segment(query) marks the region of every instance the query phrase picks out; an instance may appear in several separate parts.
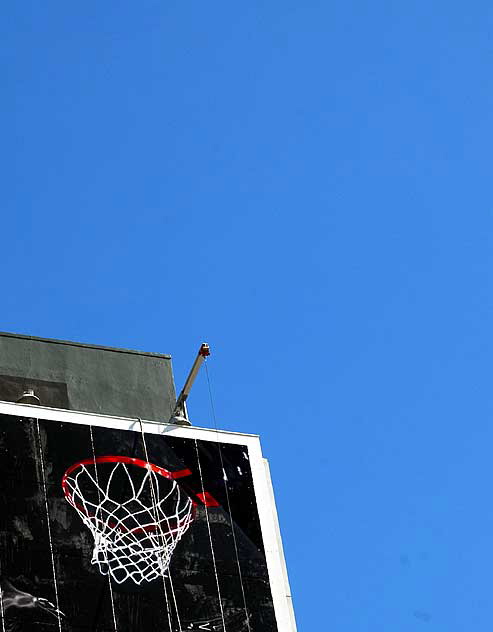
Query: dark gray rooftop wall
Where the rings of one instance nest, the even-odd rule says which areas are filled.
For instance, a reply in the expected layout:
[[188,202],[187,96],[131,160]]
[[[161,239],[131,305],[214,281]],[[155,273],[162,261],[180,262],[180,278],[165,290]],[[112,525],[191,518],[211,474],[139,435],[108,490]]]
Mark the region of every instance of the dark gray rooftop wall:
[[144,419],[166,421],[171,417],[175,401],[175,393],[170,356],[160,354],[109,348],[78,343],[32,337],[0,332],[0,401],[16,401],[27,388],[33,388],[44,406],[128,417],[139,417]]

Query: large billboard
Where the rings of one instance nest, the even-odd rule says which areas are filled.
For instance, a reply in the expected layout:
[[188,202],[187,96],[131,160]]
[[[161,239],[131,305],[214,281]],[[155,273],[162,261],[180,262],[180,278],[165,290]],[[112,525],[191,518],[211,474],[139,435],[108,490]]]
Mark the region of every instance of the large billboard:
[[1,632],[20,630],[56,631],[179,632],[200,630],[212,632],[284,632],[292,629],[274,512],[258,437],[245,435],[53,410],[15,404],[0,404],[0,600]]

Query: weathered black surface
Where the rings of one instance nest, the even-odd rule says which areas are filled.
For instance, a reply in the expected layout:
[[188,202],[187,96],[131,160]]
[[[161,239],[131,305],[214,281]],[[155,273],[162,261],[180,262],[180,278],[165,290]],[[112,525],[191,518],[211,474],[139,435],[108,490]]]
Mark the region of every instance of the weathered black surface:
[[[66,469],[79,460],[111,454],[146,460],[142,435],[136,432],[93,427],[94,453],[88,426],[39,420],[39,435],[36,420],[0,416],[0,552],[1,574],[17,589],[56,603],[51,556],[52,550],[56,572],[59,608],[67,617],[61,621],[62,631],[82,632],[114,630],[108,579],[91,562],[94,539],[75,510],[64,497],[60,481]],[[247,447],[197,441],[204,487],[221,505],[207,508],[198,502],[194,521],[176,548],[170,567],[175,592],[177,608],[167,606],[162,577],[138,586],[130,580],[120,585],[112,582],[113,595],[118,632],[180,632],[175,610],[181,619],[181,630],[206,630],[224,632],[223,615],[226,632],[248,632],[247,618],[251,632],[280,632],[276,626]],[[190,439],[146,434],[145,441],[150,462],[172,471],[188,468],[193,474],[186,479],[186,491],[191,496],[202,490],[195,441]],[[59,629],[58,619],[45,609],[10,609],[5,615],[9,626],[17,626],[24,631],[46,632]],[[218,592],[207,523],[208,515],[219,585]],[[48,501],[48,516],[44,505],[42,454]],[[220,456],[228,479],[229,509]],[[52,549],[48,539],[47,518],[51,527]],[[232,527],[237,539],[238,559],[235,551]],[[222,599],[223,616],[219,604],[219,591]],[[165,580],[171,602],[169,580]],[[242,584],[247,607],[243,602]]]
[[124,350],[77,343],[44,339],[0,332],[0,401],[16,401],[26,388],[33,388],[44,406],[128,417],[138,417],[151,420],[168,421],[174,408],[175,394],[170,357],[165,355]]

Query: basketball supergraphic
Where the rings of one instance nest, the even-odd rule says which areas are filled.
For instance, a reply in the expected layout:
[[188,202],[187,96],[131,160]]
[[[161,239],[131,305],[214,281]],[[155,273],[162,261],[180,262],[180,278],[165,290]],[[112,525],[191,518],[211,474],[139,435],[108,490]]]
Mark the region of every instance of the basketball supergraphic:
[[59,412],[55,419],[40,408],[37,418],[0,413],[0,542],[0,557],[4,604],[0,609],[4,629],[44,632],[141,632],[178,632],[201,630],[220,632],[282,632],[282,573],[277,571],[276,538],[263,460],[257,437],[192,428],[183,428],[133,421],[116,421],[91,416],[90,422],[79,413]]

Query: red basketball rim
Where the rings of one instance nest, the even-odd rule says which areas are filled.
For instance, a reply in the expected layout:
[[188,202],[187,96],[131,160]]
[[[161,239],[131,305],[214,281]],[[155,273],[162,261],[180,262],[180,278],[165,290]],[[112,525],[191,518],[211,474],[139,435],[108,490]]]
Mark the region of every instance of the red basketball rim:
[[[63,475],[61,483],[64,494],[67,499],[72,505],[76,505],[81,511],[90,517],[86,509],[74,501],[72,494],[69,488],[68,477],[78,468],[85,465],[95,465],[103,463],[121,463],[135,466],[152,471],[165,478],[172,480],[192,475],[192,473],[189,469],[185,469],[172,472],[164,468],[141,459],[125,456],[108,455],[88,459],[84,459],[75,463],[69,467]],[[147,531],[151,531],[157,528],[148,526],[140,529],[132,529],[132,532]]]

